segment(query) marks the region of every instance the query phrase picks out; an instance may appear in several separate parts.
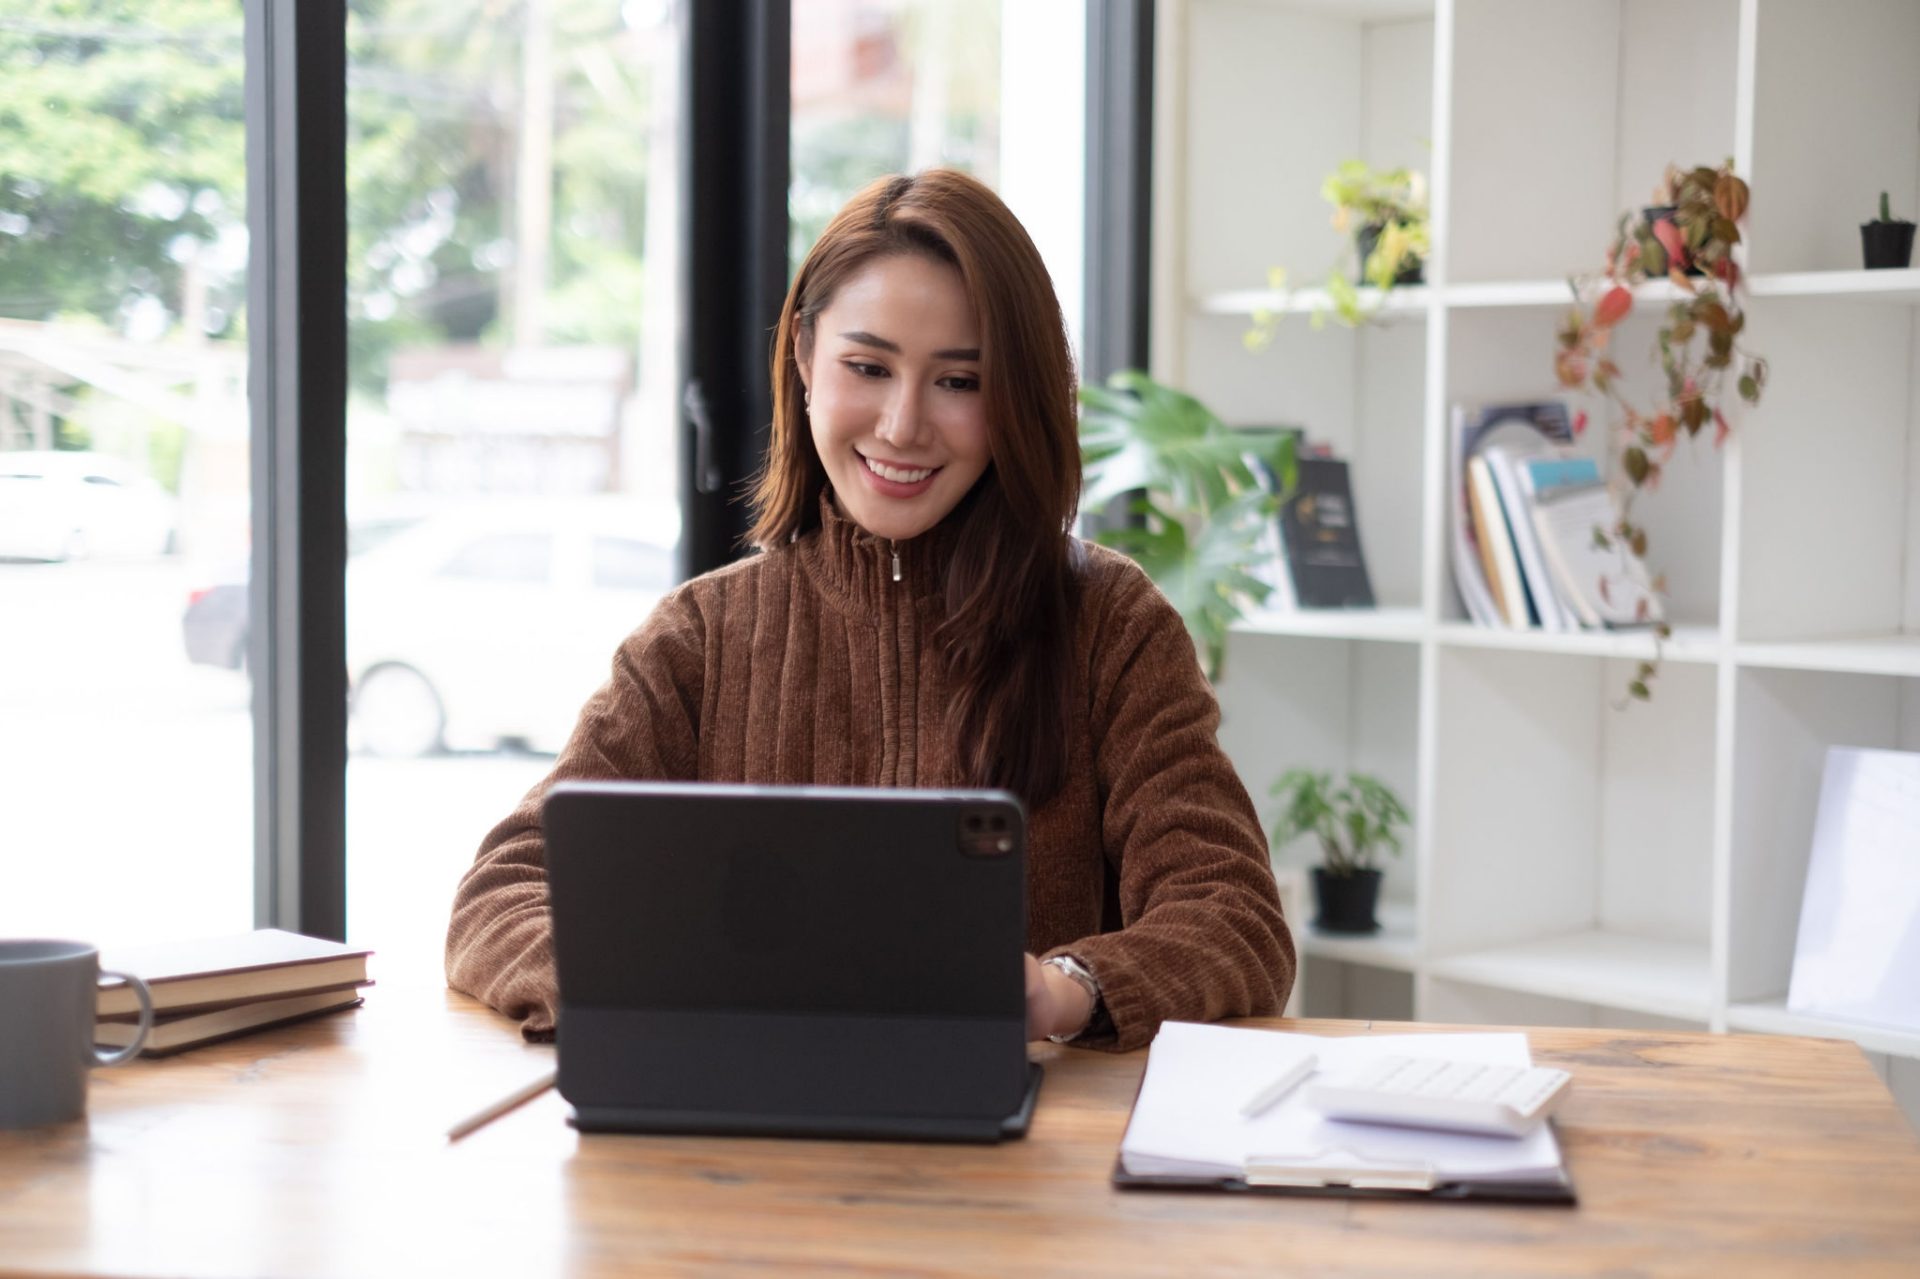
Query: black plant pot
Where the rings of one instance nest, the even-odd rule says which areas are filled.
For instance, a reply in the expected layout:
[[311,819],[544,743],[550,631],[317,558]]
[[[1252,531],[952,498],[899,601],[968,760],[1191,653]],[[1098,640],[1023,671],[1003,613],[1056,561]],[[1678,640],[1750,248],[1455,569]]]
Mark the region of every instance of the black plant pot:
[[[1356,233],[1356,245],[1359,257],[1357,284],[1366,285],[1371,283],[1366,274],[1366,267],[1382,231],[1382,225],[1370,224],[1360,228]],[[1394,285],[1410,285],[1423,283],[1423,262],[1414,260],[1401,268],[1394,278]]]
[[1877,221],[1860,225],[1865,267],[1869,269],[1904,269],[1909,266],[1915,234],[1915,222],[1897,220],[1884,222]]
[[[1649,230],[1662,221],[1673,224],[1678,231],[1678,224],[1676,220],[1677,206],[1645,206],[1642,211],[1643,219]],[[1683,253],[1680,262],[1669,262],[1670,266],[1679,265],[1685,275],[1699,278],[1705,274],[1692,260],[1691,252]],[[1682,242],[1684,247],[1684,233],[1682,233]]]
[[1375,913],[1382,873],[1376,869],[1359,870],[1343,875],[1332,874],[1323,867],[1313,867],[1312,874],[1318,912],[1312,926],[1322,931],[1338,933],[1369,934],[1378,931],[1379,925]]

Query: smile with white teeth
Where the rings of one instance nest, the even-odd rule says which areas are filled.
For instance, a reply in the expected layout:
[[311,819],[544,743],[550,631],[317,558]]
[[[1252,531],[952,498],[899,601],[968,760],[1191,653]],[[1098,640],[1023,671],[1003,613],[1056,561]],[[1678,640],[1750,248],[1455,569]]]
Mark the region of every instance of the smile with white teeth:
[[932,475],[937,468],[904,469],[892,467],[861,454],[864,463],[875,474],[890,481],[908,484],[917,483]]

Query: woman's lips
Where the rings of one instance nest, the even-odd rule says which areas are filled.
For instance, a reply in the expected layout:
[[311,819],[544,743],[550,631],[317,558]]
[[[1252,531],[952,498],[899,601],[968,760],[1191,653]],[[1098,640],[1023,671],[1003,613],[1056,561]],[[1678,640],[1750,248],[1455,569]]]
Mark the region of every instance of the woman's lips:
[[[937,477],[941,468],[914,468],[896,467],[890,464],[878,463],[862,454],[860,468],[870,486],[880,495],[897,498],[911,498],[926,492]],[[875,469],[877,464],[896,475],[920,475],[919,479],[905,480],[889,478]]]

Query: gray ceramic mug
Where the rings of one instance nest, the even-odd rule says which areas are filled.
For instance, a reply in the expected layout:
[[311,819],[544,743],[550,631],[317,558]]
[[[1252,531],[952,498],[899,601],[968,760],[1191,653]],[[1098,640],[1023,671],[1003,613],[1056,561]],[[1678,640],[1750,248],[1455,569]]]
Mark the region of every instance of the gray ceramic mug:
[[[74,1120],[85,1114],[88,1072],[94,1065],[114,1066],[130,1059],[143,1047],[153,1021],[151,995],[144,981],[127,973],[101,973],[97,949],[82,942],[43,940],[0,940],[0,1095],[0,1129],[15,1129]],[[102,1054],[94,1046],[98,986],[101,976],[119,976],[132,987],[140,1004],[140,1022],[133,1042],[121,1050]]]

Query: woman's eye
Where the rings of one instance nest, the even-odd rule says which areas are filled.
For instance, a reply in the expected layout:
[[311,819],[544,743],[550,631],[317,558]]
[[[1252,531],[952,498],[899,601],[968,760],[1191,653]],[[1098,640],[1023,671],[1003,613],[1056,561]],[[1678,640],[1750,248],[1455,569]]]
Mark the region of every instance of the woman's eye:
[[860,377],[873,378],[883,377],[887,375],[885,367],[872,362],[860,361],[846,361],[847,366]]
[[953,375],[940,380],[939,384],[947,389],[955,391],[968,392],[979,390],[980,382],[978,377],[967,375]]

